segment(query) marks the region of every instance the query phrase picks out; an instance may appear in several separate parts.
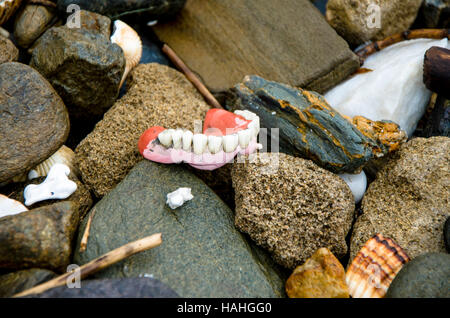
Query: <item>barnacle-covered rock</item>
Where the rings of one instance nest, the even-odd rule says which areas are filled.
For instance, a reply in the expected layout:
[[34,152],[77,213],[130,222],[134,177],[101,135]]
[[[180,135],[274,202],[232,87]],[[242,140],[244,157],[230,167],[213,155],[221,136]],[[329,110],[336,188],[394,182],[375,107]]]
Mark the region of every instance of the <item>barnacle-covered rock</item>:
[[396,244],[392,239],[383,237],[381,234],[377,234],[367,242],[356,256],[348,269],[346,275],[346,281],[350,291],[350,295],[354,298],[382,298],[386,293],[392,281],[405,263],[410,260],[408,256],[399,245]]
[[266,80],[257,76],[246,76],[242,82],[229,91],[226,103],[227,107],[233,110],[238,109],[246,109],[255,113],[260,117],[261,128],[268,128],[268,135],[272,134],[269,128],[279,128],[279,141],[280,151],[288,154],[307,158],[312,160],[319,165],[335,173],[351,173],[357,171],[374,156],[379,156],[387,152],[388,148],[379,145],[376,139],[372,139],[362,133],[350,122],[330,106],[322,96],[317,93]]

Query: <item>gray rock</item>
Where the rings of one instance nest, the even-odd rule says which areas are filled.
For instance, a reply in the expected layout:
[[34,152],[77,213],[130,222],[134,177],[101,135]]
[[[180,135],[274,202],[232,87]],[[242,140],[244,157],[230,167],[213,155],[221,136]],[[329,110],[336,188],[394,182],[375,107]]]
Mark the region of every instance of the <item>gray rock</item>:
[[388,162],[378,173],[375,181],[371,183],[363,198],[362,205],[363,213],[357,220],[352,231],[350,260],[353,260],[356,255],[367,240],[375,234],[380,233],[392,239],[400,245],[411,259],[425,253],[434,252],[445,252],[443,229],[445,221],[450,215],[450,203],[449,188],[450,172],[448,168],[450,164],[450,137],[432,137],[430,138],[416,138],[401,146],[400,150],[392,155]]
[[138,13],[144,16],[148,21],[166,19],[171,17],[180,11],[186,2],[186,0],[135,0],[131,1],[119,0],[58,0],[57,5],[58,9],[62,15],[67,14],[67,7],[71,4],[75,4],[85,10],[100,13],[114,19],[120,18]]
[[139,278],[108,279],[89,280],[81,281],[81,288],[68,288],[67,286],[63,286],[51,289],[43,293],[34,295],[27,296],[27,298],[175,298],[179,297],[174,291],[156,279],[148,278]]
[[9,39],[4,37],[0,35],[0,64],[4,64],[2,63],[17,61],[19,55],[19,51],[15,46]]
[[117,45],[111,43],[109,39],[100,33],[95,33],[90,30],[73,28],[71,29],[65,26],[49,28],[39,39],[33,51],[30,65],[38,70],[53,86],[60,95],[68,108],[71,118],[76,119],[90,119],[94,116],[100,116],[113,105],[118,95],[120,82],[125,66],[125,61],[122,49]]
[[238,229],[248,234],[259,245],[270,251],[277,262],[287,268],[292,269],[306,261],[310,257],[321,247],[328,247],[336,257],[343,257],[347,252],[346,236],[351,227],[353,219],[355,206],[353,196],[349,187],[340,177],[316,165],[311,161],[293,157],[280,153],[268,153],[259,155],[251,160],[244,163],[237,163],[233,165],[232,176],[236,206],[235,224]]
[[[97,278],[116,278],[145,275],[151,275],[173,289],[182,297],[279,297],[284,295],[283,281],[273,268],[269,258],[259,251],[255,252],[242,235],[234,228],[231,210],[200,180],[192,173],[181,165],[162,165],[145,160],[138,163],[121,183],[105,196],[90,212],[95,210],[86,251],[81,254],[76,247],[74,259],[77,264],[83,264],[117,247],[152,234],[162,232],[164,242],[158,247],[135,255],[98,273]],[[175,210],[171,210],[166,204],[166,195],[180,187],[191,187],[194,198]],[[78,246],[87,223],[83,221],[79,231]]]
[[46,159],[63,145],[68,136],[70,124],[66,107],[61,99],[49,83],[38,72],[27,65],[12,62],[0,64],[0,183],[7,181],[13,177],[28,171],[35,166]]
[[349,49],[347,43],[335,33],[320,13],[309,0],[197,0],[189,1],[176,19],[167,23],[159,23],[153,28],[160,39],[169,45],[193,71],[199,75],[211,91],[215,93],[227,90],[242,80],[245,75],[257,74],[269,80],[281,82],[294,86],[312,90],[322,93],[336,85],[359,68],[359,60]]
[[57,276],[55,273],[49,270],[43,269],[34,268],[32,269],[23,270],[6,274],[0,276],[0,297],[11,297],[16,294],[20,292],[24,291],[49,280]]
[[27,212],[0,218],[0,268],[11,269],[23,269],[36,267],[49,269],[60,272],[66,272],[66,267],[70,264],[72,249],[72,239],[76,231],[79,221],[79,215],[75,205],[71,202],[61,202],[35,209]]
[[388,298],[450,298],[450,255],[439,253],[429,253],[420,256],[404,265],[392,282],[385,297]]

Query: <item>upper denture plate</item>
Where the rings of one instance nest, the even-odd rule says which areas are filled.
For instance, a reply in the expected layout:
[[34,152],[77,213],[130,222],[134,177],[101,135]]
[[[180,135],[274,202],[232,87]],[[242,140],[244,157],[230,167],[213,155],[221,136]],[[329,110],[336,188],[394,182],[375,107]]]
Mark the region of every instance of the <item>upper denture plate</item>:
[[193,133],[191,131],[187,130],[183,132],[182,140],[182,144],[183,150],[188,151],[190,151],[193,137]]
[[231,135],[227,135],[223,136],[223,148],[225,152],[229,153],[234,151],[238,145],[239,141],[238,135],[237,134],[233,134]]
[[194,134],[193,137],[193,149],[195,154],[202,154],[206,148],[207,143],[208,139],[206,135],[202,134]]
[[161,144],[167,148],[171,146],[172,142],[172,135],[174,131],[174,129],[167,129],[163,131],[158,135],[158,138]]
[[208,148],[211,153],[214,154],[218,153],[222,148],[222,144],[223,140],[222,137],[218,136],[215,136],[211,135],[212,136],[208,136]]
[[247,120],[253,120],[258,117],[256,114],[247,110],[236,110],[234,113],[243,117]]
[[183,130],[181,129],[176,129],[172,134],[173,148],[176,149],[181,149],[182,147]]
[[238,132],[239,144],[242,149],[246,149],[250,142],[250,141],[253,136],[253,131],[250,129],[246,129]]

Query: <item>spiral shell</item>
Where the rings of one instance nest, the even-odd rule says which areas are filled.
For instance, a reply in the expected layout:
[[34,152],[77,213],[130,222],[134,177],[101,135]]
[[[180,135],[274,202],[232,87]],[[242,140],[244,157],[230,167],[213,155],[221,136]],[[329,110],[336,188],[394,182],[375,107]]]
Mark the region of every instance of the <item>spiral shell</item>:
[[365,244],[357,255],[348,269],[346,275],[346,282],[349,288],[350,294],[353,298],[382,298],[386,293],[392,281],[405,263],[410,260],[408,256],[401,247],[396,244],[392,239],[383,237],[381,234],[377,234],[365,243]]
[[18,214],[24,212],[29,210],[21,203],[21,202],[11,199],[4,195],[0,194],[0,218],[5,216]]
[[19,7],[22,1],[23,0],[0,0],[0,25],[1,25],[7,21],[15,12]]
[[111,42],[115,43],[121,47],[124,53],[126,64],[125,70],[121,80],[120,87],[121,87],[128,74],[135,66],[139,64],[142,54],[142,43],[140,38],[136,31],[128,25],[120,20],[115,20],[114,25],[115,30],[111,38]]
[[79,178],[79,172],[77,168],[74,163],[75,159],[75,153],[71,149],[64,145],[51,156],[31,170],[28,174],[28,179],[30,180],[35,178],[47,176],[47,175],[51,168],[54,164],[59,163],[67,165],[74,174]]

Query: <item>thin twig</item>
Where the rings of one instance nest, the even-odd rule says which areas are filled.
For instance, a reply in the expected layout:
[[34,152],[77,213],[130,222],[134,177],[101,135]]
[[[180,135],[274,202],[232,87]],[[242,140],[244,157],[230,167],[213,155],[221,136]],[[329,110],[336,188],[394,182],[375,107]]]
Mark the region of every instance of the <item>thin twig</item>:
[[95,214],[95,207],[92,212],[90,214],[87,222],[86,227],[81,240],[80,245],[79,252],[82,253],[86,250],[87,246],[88,238],[89,240],[90,231],[92,220]]
[[188,80],[194,85],[204,98],[209,105],[215,108],[223,108],[217,100],[209,91],[203,84],[200,80],[187,66],[169,46],[165,42],[160,49],[164,52],[180,71],[184,73]]
[[[80,280],[96,272],[120,261],[132,255],[159,246],[162,242],[162,237],[161,232],[127,244],[113,250],[95,259],[79,268]],[[74,273],[70,272],[27,290],[14,295],[13,297],[21,297],[33,294],[38,294],[55,287],[62,286],[67,283],[67,279],[71,277]]]

